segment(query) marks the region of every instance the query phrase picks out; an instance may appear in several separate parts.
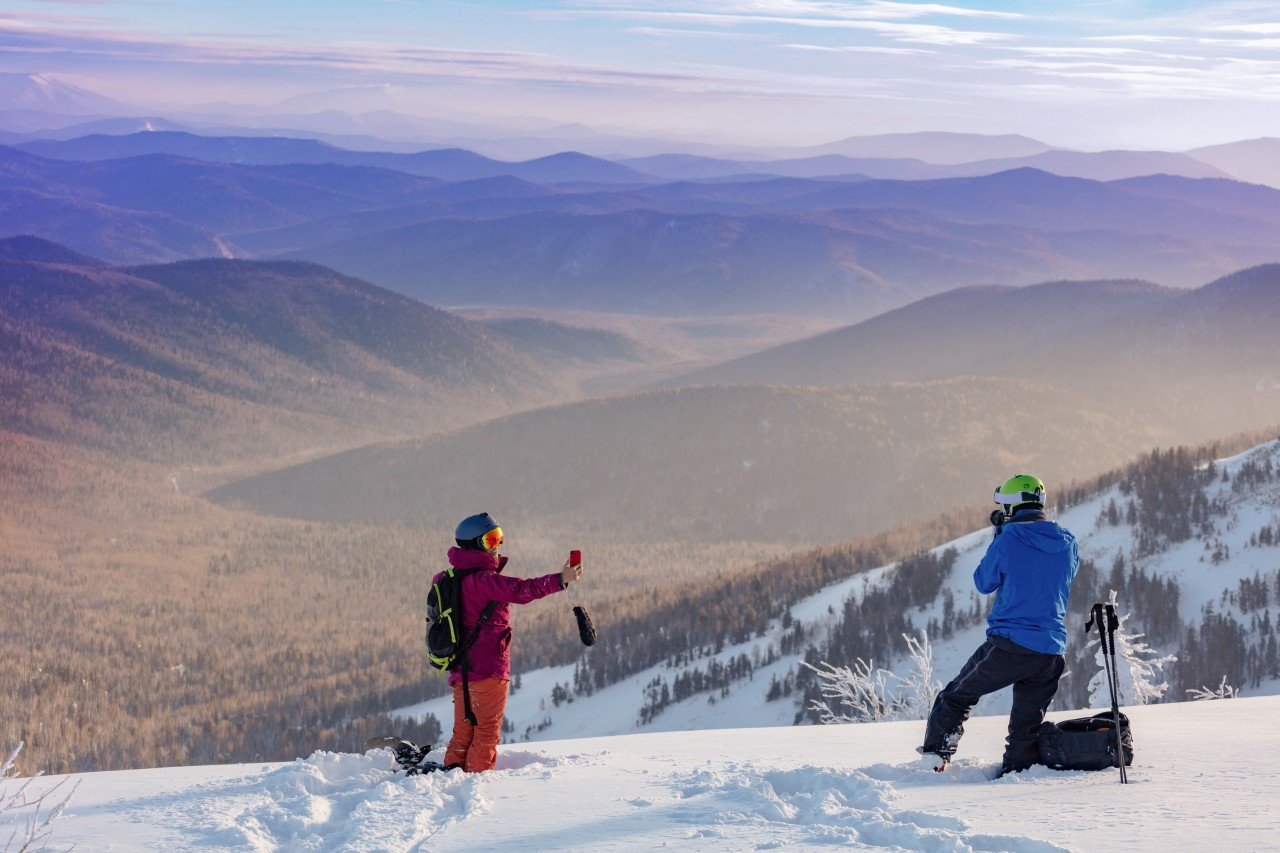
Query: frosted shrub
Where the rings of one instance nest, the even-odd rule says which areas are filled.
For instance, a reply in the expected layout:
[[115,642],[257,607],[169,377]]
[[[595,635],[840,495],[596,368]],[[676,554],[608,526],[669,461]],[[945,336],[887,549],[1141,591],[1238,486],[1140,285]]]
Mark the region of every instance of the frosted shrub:
[[1186,692],[1190,695],[1190,699],[1195,701],[1229,699],[1238,698],[1238,689],[1228,684],[1226,674],[1221,679],[1220,685],[1215,689],[1204,687],[1187,689]]
[[901,719],[926,719],[931,711],[935,696],[942,690],[942,684],[934,677],[933,657],[931,645],[926,632],[922,630],[919,639],[906,634],[902,635],[907,645],[911,665],[905,677],[898,677],[900,684],[898,694],[903,714]]
[[[1168,681],[1157,681],[1166,665],[1177,660],[1175,655],[1162,655],[1142,640],[1143,634],[1124,633],[1123,626],[1131,614],[1126,613],[1120,620],[1120,626],[1114,634],[1118,674],[1118,705],[1145,705],[1162,698],[1169,688]],[[1103,649],[1100,641],[1095,637],[1091,642],[1097,645],[1096,659],[1099,670],[1089,682],[1090,707],[1107,707],[1110,703]],[[1111,590],[1109,602],[1114,608],[1116,602],[1116,592]]]
[[[66,783],[66,779],[38,794],[34,793],[31,788],[34,776],[8,792],[0,792],[0,844],[4,853],[21,853],[48,849],[55,823],[61,816],[75,790],[74,786],[60,799],[55,795]],[[0,766],[0,781],[14,779],[16,775],[15,764],[23,746],[20,741]]]
[[811,706],[823,724],[925,719],[928,715],[935,696],[942,686],[934,677],[932,649],[926,632],[921,631],[919,639],[903,633],[911,664],[905,677],[877,667],[871,662],[857,659],[853,667],[833,665],[823,660],[817,667],[803,663],[816,674],[822,699],[813,701]]
[[[802,663],[815,672],[823,700],[813,700],[811,707],[818,714],[822,724],[861,722],[875,722],[898,719],[889,697],[888,680],[895,676],[886,670],[875,668],[873,663],[857,658],[854,667],[835,666],[823,660],[817,667]],[[830,706],[835,703],[836,711]]]

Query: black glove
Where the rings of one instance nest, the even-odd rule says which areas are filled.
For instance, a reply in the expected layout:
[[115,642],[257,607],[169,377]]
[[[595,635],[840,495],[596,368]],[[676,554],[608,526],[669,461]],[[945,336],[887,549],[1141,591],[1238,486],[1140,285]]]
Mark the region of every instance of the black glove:
[[595,644],[597,638],[597,634],[590,616],[582,605],[575,605],[573,609],[577,621],[580,634],[580,638],[584,646],[591,646]]
[[990,522],[996,529],[995,533],[999,536],[1001,529],[1007,518],[1003,510],[998,509],[993,511],[990,516]]

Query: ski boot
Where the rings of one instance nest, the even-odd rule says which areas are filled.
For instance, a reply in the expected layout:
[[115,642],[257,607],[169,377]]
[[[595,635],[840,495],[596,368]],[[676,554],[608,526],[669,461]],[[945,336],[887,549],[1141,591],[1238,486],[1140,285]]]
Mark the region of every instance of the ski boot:
[[927,749],[923,746],[917,747],[916,751],[922,756],[922,762],[932,765],[931,769],[940,773],[945,771],[955,752],[962,734],[963,729],[944,734],[942,742],[937,748]]

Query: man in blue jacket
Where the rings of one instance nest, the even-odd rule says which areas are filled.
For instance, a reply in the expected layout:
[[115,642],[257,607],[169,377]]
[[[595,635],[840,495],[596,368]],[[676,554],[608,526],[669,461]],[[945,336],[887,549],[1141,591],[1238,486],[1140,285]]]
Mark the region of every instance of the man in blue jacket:
[[1037,477],[1016,474],[995,491],[995,499],[1003,508],[992,514],[997,533],[973,576],[979,593],[997,595],[988,619],[987,639],[936,698],[928,720],[922,754],[936,756],[944,767],[955,751],[972,707],[985,695],[1012,685],[1014,693],[1001,774],[1023,770],[1038,762],[1037,732],[1065,667],[1065,622],[1070,585],[1080,566],[1075,535],[1047,518],[1044,508],[1045,486]]

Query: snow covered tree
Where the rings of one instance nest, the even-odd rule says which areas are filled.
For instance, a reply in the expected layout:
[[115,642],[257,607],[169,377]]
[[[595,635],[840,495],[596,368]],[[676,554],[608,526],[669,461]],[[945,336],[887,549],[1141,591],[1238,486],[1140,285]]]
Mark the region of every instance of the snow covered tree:
[[919,639],[904,633],[911,667],[905,676],[875,667],[873,663],[857,658],[853,667],[836,666],[824,661],[816,666],[802,663],[816,674],[822,699],[813,701],[810,706],[823,724],[884,721],[927,718],[936,694],[943,686],[934,677],[932,650],[927,633],[922,630]]
[[[67,782],[62,781],[39,793],[32,791],[32,778],[6,793],[0,793],[0,843],[4,843],[3,853],[19,853],[46,849],[52,835],[55,823],[63,813],[78,784],[74,786],[59,801],[55,795]],[[0,781],[16,777],[15,763],[24,745],[20,742],[0,765]]]
[[1186,692],[1190,695],[1190,699],[1194,701],[1230,699],[1238,697],[1238,690],[1227,683],[1227,676],[1224,675],[1218,687],[1214,689],[1204,687],[1188,689]]
[[[1142,639],[1145,635],[1138,633],[1126,633],[1122,627],[1132,614],[1126,613],[1120,620],[1120,626],[1114,634],[1117,669],[1118,694],[1116,698],[1120,705],[1145,705],[1164,696],[1169,687],[1167,680],[1156,683],[1166,665],[1177,660],[1175,655],[1161,655]],[[1090,707],[1108,707],[1110,702],[1104,654],[1100,640],[1096,638],[1091,641],[1097,645],[1096,660],[1099,670],[1089,683]],[[1113,589],[1108,600],[1112,607],[1116,606],[1116,593]]]

